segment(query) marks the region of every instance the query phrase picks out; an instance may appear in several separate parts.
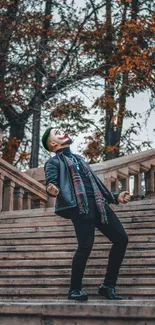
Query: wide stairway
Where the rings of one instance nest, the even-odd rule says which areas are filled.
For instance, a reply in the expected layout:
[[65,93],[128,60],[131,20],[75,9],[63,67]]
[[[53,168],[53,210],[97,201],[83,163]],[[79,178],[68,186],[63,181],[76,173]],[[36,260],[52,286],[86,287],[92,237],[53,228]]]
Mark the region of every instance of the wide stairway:
[[146,200],[113,207],[124,226],[129,237],[129,242],[127,252],[121,268],[117,286],[117,293],[123,296],[123,301],[108,301],[98,295],[98,286],[103,280],[106,268],[109,252],[111,245],[105,237],[97,231],[94,246],[86,268],[83,284],[83,288],[89,294],[89,301],[81,303],[67,300],[68,289],[70,283],[71,263],[77,244],[71,221],[55,216],[52,208],[6,212],[1,212],[0,219],[0,324],[11,325],[25,324],[29,325],[92,324],[121,325],[125,324],[142,325],[155,325],[155,200]]

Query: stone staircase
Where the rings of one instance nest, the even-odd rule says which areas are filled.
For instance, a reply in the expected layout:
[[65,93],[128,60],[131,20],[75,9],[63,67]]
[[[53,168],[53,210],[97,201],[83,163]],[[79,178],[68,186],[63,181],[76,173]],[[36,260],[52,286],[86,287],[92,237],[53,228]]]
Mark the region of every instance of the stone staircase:
[[[52,208],[6,212],[1,212],[0,219],[0,324],[10,325],[19,324],[35,325],[86,324],[96,324],[115,325],[131,324],[136,325],[155,325],[155,200],[151,200],[132,202],[126,205],[114,207],[129,236],[129,243],[125,258],[121,268],[117,286],[117,293],[123,296],[125,300],[118,302],[109,302],[97,294],[99,284],[103,281],[107,263],[108,255],[111,244],[97,231],[93,250],[88,262],[83,283],[83,287],[89,296],[89,301],[85,303],[71,302],[67,300],[67,295],[70,281],[71,263],[76,247],[76,240],[71,221],[55,216]],[[11,321],[8,314],[14,315]]]

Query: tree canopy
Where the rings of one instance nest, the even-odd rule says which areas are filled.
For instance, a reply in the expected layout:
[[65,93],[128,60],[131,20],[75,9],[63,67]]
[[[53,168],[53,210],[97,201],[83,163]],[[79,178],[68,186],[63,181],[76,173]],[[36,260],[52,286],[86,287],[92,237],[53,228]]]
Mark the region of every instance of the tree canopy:
[[[87,0],[82,8],[78,10],[74,1],[68,1],[36,0],[29,3],[22,0],[6,1],[1,0],[1,26],[0,81],[1,85],[0,92],[0,127],[3,131],[2,158],[14,164],[21,160],[30,158],[30,167],[37,167],[40,143],[40,128],[47,124],[51,116],[51,123],[69,130],[71,126],[73,132],[89,130],[94,123],[89,116],[90,110],[100,114],[100,119],[96,126],[96,131],[94,137],[89,139],[89,143],[85,153],[91,161],[94,154],[94,147],[96,157],[104,157],[108,159],[119,156],[121,152],[121,147],[124,140],[130,139],[130,134],[135,131],[135,124],[124,139],[122,133],[123,119],[133,113],[126,110],[126,101],[129,96],[142,92],[148,88],[153,99],[155,86],[154,65],[154,48],[155,14],[152,2],[139,0],[120,0],[116,1],[110,0],[101,1],[97,0]],[[103,91],[100,97],[96,98],[92,107],[88,107],[76,93],[76,89],[86,93],[88,88],[96,89],[103,84]],[[26,135],[32,133],[32,140]]]

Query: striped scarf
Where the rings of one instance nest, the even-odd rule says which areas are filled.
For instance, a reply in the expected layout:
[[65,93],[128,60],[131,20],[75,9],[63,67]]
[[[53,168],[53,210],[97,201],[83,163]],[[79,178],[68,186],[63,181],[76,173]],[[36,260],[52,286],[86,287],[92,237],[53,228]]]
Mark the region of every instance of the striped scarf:
[[[84,184],[80,175],[73,162],[66,156],[65,157],[67,162],[70,169],[71,174],[74,186],[74,188],[76,196],[80,214],[84,214],[82,213],[88,214],[88,209],[89,211],[88,204],[87,195],[85,189]],[[98,210],[101,215],[101,222],[105,224],[106,223],[107,224],[108,222],[106,214],[105,207],[104,209],[105,200],[95,180],[90,168],[87,165],[84,160],[80,160],[80,163],[84,171],[92,186],[94,193],[95,200],[96,204]]]

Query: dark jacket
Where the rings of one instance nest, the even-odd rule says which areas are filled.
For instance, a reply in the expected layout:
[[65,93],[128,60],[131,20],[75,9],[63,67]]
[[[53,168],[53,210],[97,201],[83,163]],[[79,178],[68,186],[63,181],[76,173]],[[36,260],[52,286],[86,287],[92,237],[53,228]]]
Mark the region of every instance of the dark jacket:
[[[53,157],[50,157],[48,161],[45,164],[46,187],[46,189],[49,184],[50,183],[54,184],[59,190],[59,193],[56,199],[55,209],[55,213],[66,218],[70,218],[70,213],[67,214],[66,212],[73,208],[77,207],[77,202],[75,194],[74,188],[69,169],[66,159],[65,155],[61,152]],[[112,203],[118,204],[118,194],[110,192],[109,191],[94,172],[91,170],[96,180],[96,182],[105,199],[106,199],[109,204]],[[83,158],[81,156],[77,155],[72,155],[75,156],[78,161],[82,160]],[[54,197],[54,195],[48,194],[52,197]],[[89,168],[90,168],[89,164],[87,164]]]

